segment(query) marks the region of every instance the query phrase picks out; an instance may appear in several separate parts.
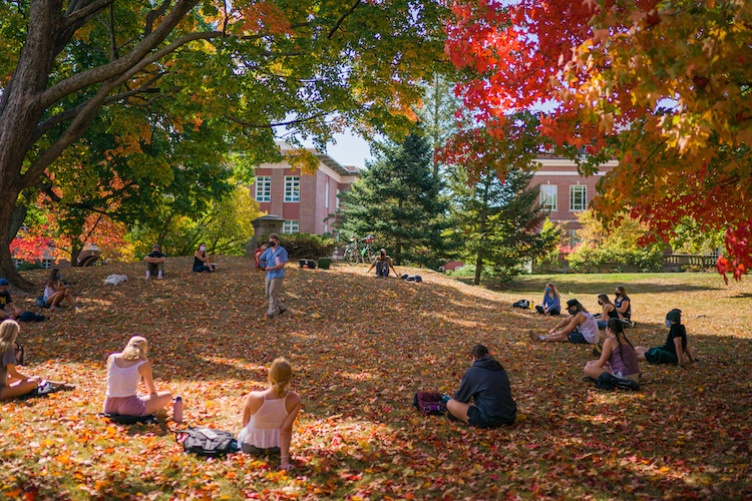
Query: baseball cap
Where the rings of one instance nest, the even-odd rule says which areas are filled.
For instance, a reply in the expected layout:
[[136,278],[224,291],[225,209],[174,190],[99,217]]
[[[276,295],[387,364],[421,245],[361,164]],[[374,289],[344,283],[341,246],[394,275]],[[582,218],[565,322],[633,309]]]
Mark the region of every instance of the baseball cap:
[[5,286],[9,285],[9,284],[8,280],[4,278],[0,278],[0,286]]

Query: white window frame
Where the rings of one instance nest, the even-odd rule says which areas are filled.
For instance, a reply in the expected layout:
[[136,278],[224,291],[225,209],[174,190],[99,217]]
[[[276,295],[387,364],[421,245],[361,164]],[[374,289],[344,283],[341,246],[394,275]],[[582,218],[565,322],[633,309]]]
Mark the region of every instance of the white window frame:
[[282,233],[285,234],[299,233],[299,220],[284,220],[282,228]]
[[257,202],[271,202],[271,176],[257,176],[255,186],[255,198]]
[[55,263],[53,258],[47,257],[46,257],[42,259],[41,264],[42,268],[46,269],[50,269],[53,268]]
[[284,176],[284,202],[291,203],[300,202],[300,176]]
[[[570,208],[570,212],[578,212],[583,211],[587,209],[587,186],[578,184],[579,185],[570,185],[570,198],[569,202]],[[580,192],[582,196],[582,204],[576,204],[575,198],[578,192]]]
[[542,208],[553,212],[558,210],[558,185],[553,185],[548,184],[546,185],[540,185],[540,204]]
[[325,208],[328,209],[330,205],[329,196],[330,198],[330,184],[329,180],[326,181],[325,190]]

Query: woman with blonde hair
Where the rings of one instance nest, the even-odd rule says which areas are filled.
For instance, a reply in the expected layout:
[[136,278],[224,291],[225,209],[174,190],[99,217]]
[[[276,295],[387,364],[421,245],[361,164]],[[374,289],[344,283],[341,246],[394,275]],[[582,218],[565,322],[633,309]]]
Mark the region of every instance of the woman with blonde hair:
[[539,314],[550,315],[560,315],[561,311],[560,299],[560,295],[553,283],[547,283],[546,286],[543,298],[542,305],[536,305],[535,308]]
[[28,377],[18,372],[16,369],[17,362],[15,352],[15,345],[20,329],[19,324],[12,320],[5,320],[0,325],[0,400],[4,400],[18,397],[30,393],[42,385],[52,385],[52,390],[71,389],[74,387],[60,383],[56,383],[43,381],[36,377]]
[[293,424],[301,408],[301,400],[298,394],[288,389],[292,378],[292,369],[290,363],[282,356],[273,361],[268,374],[269,389],[259,391],[252,391],[247,397],[243,409],[242,428],[238,436],[238,441],[243,452],[254,454],[280,454],[280,468],[286,470],[291,467],[290,462],[289,450],[291,441]]
[[[116,353],[109,356],[107,362],[107,390],[103,413],[110,414],[132,416],[142,416],[154,414],[158,410],[167,406],[172,400],[171,394],[166,391],[158,392],[153,380],[151,364],[147,358],[148,344],[147,340],[140,336],[132,336],[121,353]],[[142,379],[149,394],[141,397],[137,393],[138,385]]]

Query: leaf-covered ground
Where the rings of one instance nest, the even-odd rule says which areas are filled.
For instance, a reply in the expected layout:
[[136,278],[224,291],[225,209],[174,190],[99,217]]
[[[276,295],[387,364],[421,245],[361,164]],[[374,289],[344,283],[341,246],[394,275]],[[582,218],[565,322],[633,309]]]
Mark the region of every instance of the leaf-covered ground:
[[[242,499],[613,499],[652,498],[751,499],[752,490],[749,362],[752,354],[749,281],[726,288],[717,275],[673,274],[649,275],[598,275],[554,277],[566,299],[577,297],[594,311],[596,294],[623,283],[632,297],[637,328],[627,331],[634,344],[653,346],[665,341],[664,313],[674,307],[683,308],[692,348],[699,362],[685,369],[642,365],[645,384],[638,393],[602,392],[581,382],[581,368],[592,356],[586,347],[563,344],[530,344],[528,330],[546,331],[554,321],[509,306],[519,298],[538,300],[547,277],[526,277],[502,293],[475,288],[423,270],[424,284],[371,278],[363,268],[338,267],[330,271],[290,269],[282,295],[293,314],[270,320],[264,319],[263,277],[241,258],[223,258],[217,274],[190,274],[188,259],[171,259],[166,280],[145,281],[140,263],[66,271],[83,309],[54,311],[47,322],[21,326],[29,364],[24,372],[78,384],[76,391],[56,393],[45,399],[0,403],[0,492],[11,498],[68,499]],[[135,334],[147,336],[158,385],[184,397],[186,423],[238,431],[244,394],[265,384],[265,368],[275,356],[286,355],[295,366],[294,386],[305,403],[293,439],[293,472],[279,472],[275,463],[240,454],[221,460],[207,460],[184,454],[174,439],[175,424],[118,426],[98,418],[105,390],[105,358]],[[454,391],[469,362],[469,349],[477,342],[485,343],[508,370],[519,409],[527,417],[514,427],[480,432],[438,417],[421,418],[411,406],[412,394],[420,390]],[[125,272],[132,279],[121,287],[102,284],[108,274]],[[30,298],[16,298],[27,309],[34,309]],[[28,274],[41,283],[43,272]]]

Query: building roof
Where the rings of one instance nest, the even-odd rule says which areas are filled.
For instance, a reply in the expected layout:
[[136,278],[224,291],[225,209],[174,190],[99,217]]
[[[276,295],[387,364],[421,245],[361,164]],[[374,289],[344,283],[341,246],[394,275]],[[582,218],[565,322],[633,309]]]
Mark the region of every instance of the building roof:
[[318,152],[314,149],[308,149],[316,155],[319,160],[337,173],[342,176],[359,175],[359,169],[354,166],[344,166],[332,158],[327,154]]

